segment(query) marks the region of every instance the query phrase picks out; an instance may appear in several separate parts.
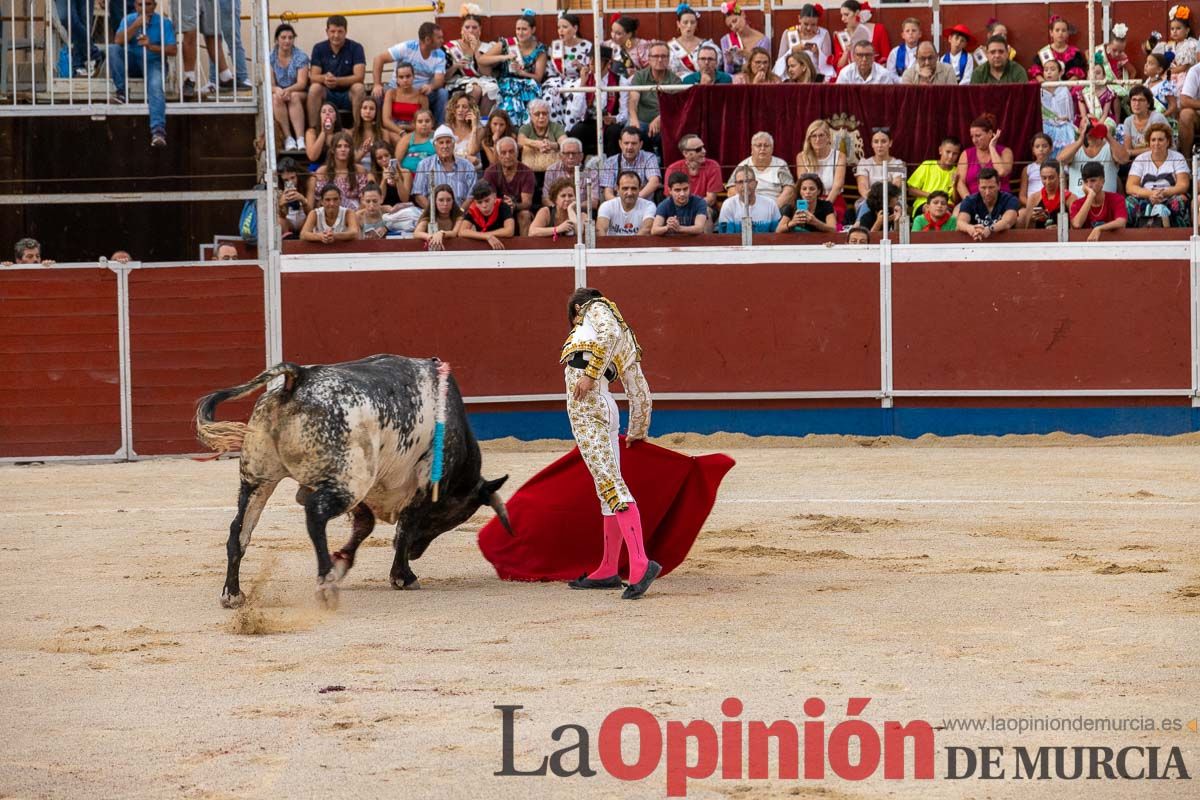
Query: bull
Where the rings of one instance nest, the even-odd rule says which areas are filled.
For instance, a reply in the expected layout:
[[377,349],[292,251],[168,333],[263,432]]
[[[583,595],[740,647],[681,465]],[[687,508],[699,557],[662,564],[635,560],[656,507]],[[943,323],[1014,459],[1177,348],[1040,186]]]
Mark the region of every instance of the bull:
[[[317,556],[317,599],[330,608],[337,605],[338,584],[354,564],[356,550],[372,531],[377,519],[396,526],[390,581],[395,589],[420,588],[408,562],[421,556],[436,537],[468,520],[481,505],[491,505],[511,535],[506,509],[497,492],[508,476],[488,481],[481,476],[481,455],[454,378],[449,375],[445,408],[444,467],[436,503],[430,482],[440,362],[384,354],[346,363],[302,366],[285,362],[264,371],[249,382],[209,394],[198,401],[195,419],[197,438],[218,453],[241,448],[239,496],[227,543],[228,566],[221,602],[226,609],[240,606],[245,599],[239,585],[239,567],[263,508],[280,480],[288,476],[301,485],[295,500],[305,508],[307,531]],[[282,384],[265,392],[256,403],[248,423],[214,421],[215,408],[222,402],[244,397],[282,376]],[[330,554],[325,533],[328,520],[348,512],[352,515],[352,536],[340,550]]]

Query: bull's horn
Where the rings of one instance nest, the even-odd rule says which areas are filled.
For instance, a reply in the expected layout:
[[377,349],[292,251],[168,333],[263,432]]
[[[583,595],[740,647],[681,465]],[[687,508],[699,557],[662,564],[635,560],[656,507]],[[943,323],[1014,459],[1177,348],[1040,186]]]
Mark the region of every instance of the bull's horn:
[[509,518],[505,504],[499,494],[494,492],[490,495],[488,503],[496,513],[502,524],[510,536],[515,536]]

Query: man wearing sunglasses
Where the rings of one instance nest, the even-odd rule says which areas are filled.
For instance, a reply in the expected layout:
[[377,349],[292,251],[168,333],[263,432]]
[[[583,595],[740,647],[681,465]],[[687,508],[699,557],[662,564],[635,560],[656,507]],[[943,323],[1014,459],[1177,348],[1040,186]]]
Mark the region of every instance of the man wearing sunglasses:
[[691,193],[703,198],[711,210],[716,208],[718,192],[724,189],[724,185],[719,164],[714,160],[706,157],[706,148],[700,137],[694,134],[687,134],[680,140],[679,147],[683,157],[670,165],[663,171],[667,175],[680,171],[688,176]]

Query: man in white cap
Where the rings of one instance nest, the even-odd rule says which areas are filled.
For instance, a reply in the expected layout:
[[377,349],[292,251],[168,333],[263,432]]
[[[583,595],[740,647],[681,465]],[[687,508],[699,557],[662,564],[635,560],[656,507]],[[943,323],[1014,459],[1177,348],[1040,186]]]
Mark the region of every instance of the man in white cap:
[[455,155],[454,150],[457,138],[449,126],[441,125],[436,130],[433,137],[435,154],[422,160],[418,166],[414,181],[412,193],[414,202],[423,209],[429,209],[429,198],[433,189],[443,184],[449,185],[453,192],[456,204],[462,205],[470,196],[471,190],[477,179],[477,174],[474,165],[466,159]]

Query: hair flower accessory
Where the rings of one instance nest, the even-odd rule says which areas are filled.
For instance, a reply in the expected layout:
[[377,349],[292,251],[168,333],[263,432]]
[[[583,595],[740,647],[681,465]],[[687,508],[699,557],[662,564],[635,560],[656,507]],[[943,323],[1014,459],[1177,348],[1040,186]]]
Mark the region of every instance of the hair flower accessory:
[[720,8],[721,12],[726,16],[733,15],[742,15],[741,3],[736,0],[727,0],[721,3]]
[[1122,40],[1125,39],[1128,32],[1128,26],[1124,23],[1116,23],[1112,29],[1113,38]]
[[813,5],[813,8],[819,18],[825,16],[825,11],[824,6],[818,3]]
[[1187,6],[1180,4],[1172,6],[1169,10],[1168,18],[1174,20],[1188,20],[1190,17],[1190,10]]
[[860,22],[869,22],[871,19],[873,14],[873,10],[868,2],[862,2],[857,15]]
[[520,13],[521,17],[527,20],[531,20],[536,19],[537,14],[533,9],[529,8],[523,8]]
[[677,5],[675,12],[676,16],[679,17],[686,13],[690,13],[697,16],[699,14],[686,2],[682,2]]
[[460,8],[460,17],[464,18],[468,16],[480,16],[482,12],[480,5],[473,3],[463,3]]

